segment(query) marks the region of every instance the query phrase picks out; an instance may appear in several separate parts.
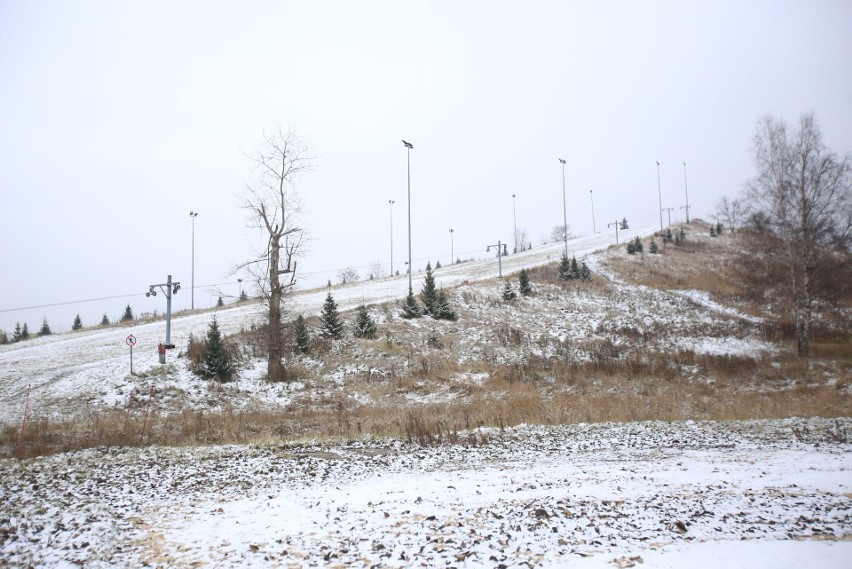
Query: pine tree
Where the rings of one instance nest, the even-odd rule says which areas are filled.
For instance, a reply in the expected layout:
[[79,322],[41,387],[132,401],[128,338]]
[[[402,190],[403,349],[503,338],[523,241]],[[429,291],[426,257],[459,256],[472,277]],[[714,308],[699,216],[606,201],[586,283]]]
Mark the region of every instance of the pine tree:
[[9,339],[6,332],[4,330],[0,330],[0,345],[5,345],[9,343]]
[[436,308],[437,294],[437,289],[432,271],[431,264],[427,262],[426,270],[426,274],[420,296],[423,306],[423,313],[429,315],[434,314]]
[[504,301],[511,301],[516,300],[517,296],[511,285],[510,281],[506,280],[504,284],[504,288],[502,293],[502,297]]
[[124,313],[120,319],[121,322],[125,322],[132,321],[134,318],[133,312],[129,304],[127,304]]
[[716,237],[716,235],[715,226],[711,224],[710,226],[709,233],[711,237]]
[[637,236],[634,240],[634,247],[637,253],[642,253],[644,249],[643,244],[639,237]]
[[219,296],[217,302],[217,307],[223,307],[224,305],[223,297],[221,296]]
[[627,242],[626,247],[627,253],[633,256],[636,252],[635,242],[631,240]]
[[422,311],[418,305],[415,297],[411,288],[410,288],[408,293],[402,306],[402,311],[399,315],[403,318],[409,319],[414,318],[418,318],[422,315]]
[[83,325],[79,314],[77,314],[73,322],[72,327],[72,331],[76,331],[81,329]]
[[679,231],[679,233],[680,241],[683,242],[686,240],[686,235],[682,227]]
[[629,229],[628,222],[626,218],[623,218],[623,219],[620,225],[620,229],[624,230]]
[[240,302],[246,301],[249,299],[245,290],[241,290],[239,298]]
[[527,269],[522,269],[519,276],[519,290],[522,296],[528,296],[532,294],[533,290],[529,279],[529,275]]
[[352,326],[353,335],[357,338],[375,339],[377,332],[377,327],[375,322],[370,315],[366,305],[360,305],[357,309],[357,314]]
[[570,271],[571,275],[570,279],[579,279],[580,273],[578,264],[575,256],[572,256]]
[[580,266],[579,277],[581,281],[587,282],[591,280],[591,274],[589,269],[585,261],[583,261]]
[[22,338],[22,331],[20,322],[16,322],[12,337],[12,342],[15,343],[19,342]]
[[651,254],[656,254],[660,251],[657,244],[653,237],[650,243],[649,250]]
[[325,301],[321,315],[320,335],[325,338],[337,339],[341,337],[344,331],[342,323],[339,316],[338,307],[330,292],[329,292]]
[[570,280],[573,278],[571,270],[571,266],[570,262],[564,252],[561,259],[558,276],[561,280]]
[[681,243],[681,238],[679,233],[675,233],[674,242],[675,245],[679,246]]
[[666,234],[663,239],[664,244],[665,243],[672,243],[673,241],[673,235],[671,229],[672,228],[667,228],[666,233]]
[[716,233],[717,235],[721,235],[722,233],[723,225],[720,223],[722,222],[717,222],[716,227]]
[[296,350],[302,353],[308,353],[310,349],[310,337],[308,328],[302,315],[300,313],[297,317],[294,323],[293,336],[294,334],[294,346]]
[[442,288],[437,294],[436,305],[436,309],[432,316],[434,319],[455,321],[457,318],[457,313],[452,308],[449,303],[449,300],[447,295]]
[[53,333],[52,332],[46,318],[44,319],[43,320],[43,324],[41,328],[36,335],[41,336],[45,336],[50,335]]
[[438,261],[437,259],[435,267],[436,270],[442,268],[442,266],[439,259]]
[[20,334],[20,338],[21,340],[25,340],[29,339],[30,335],[27,323],[25,322],[22,327]]
[[100,324],[101,326],[105,326],[110,324],[110,322],[108,318],[106,313],[105,313]]
[[215,315],[214,315],[208,329],[202,369],[205,376],[217,379],[221,381],[225,381],[231,378],[233,371],[230,355],[228,352],[221,335]]

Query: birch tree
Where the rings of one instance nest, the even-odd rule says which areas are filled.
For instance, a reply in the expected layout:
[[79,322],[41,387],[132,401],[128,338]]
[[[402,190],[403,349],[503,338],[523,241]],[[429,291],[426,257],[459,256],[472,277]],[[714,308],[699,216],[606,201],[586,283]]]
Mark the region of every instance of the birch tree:
[[266,348],[268,352],[267,379],[271,381],[280,381],[286,379],[283,358],[282,302],[284,293],[296,284],[297,257],[303,252],[305,233],[299,222],[300,206],[295,185],[301,175],[311,167],[311,158],[305,145],[296,132],[279,128],[271,134],[264,134],[263,142],[255,153],[248,156],[253,166],[251,181],[247,184],[242,200],[242,206],[248,213],[250,227],[261,231],[266,239],[266,248],[235,270],[245,269],[252,275],[261,297],[268,305],[268,316],[265,330]]
[[823,143],[820,131],[811,113],[800,118],[798,131],[790,132],[782,120],[766,117],[759,121],[754,142],[754,158],[757,174],[747,185],[749,200],[759,213],[753,217],[753,226],[760,232],[768,234],[771,254],[783,262],[787,276],[799,356],[808,356],[814,305],[820,289],[820,281],[829,277],[837,255],[841,255],[848,262],[852,205],[850,201],[850,155],[839,156],[828,150]]

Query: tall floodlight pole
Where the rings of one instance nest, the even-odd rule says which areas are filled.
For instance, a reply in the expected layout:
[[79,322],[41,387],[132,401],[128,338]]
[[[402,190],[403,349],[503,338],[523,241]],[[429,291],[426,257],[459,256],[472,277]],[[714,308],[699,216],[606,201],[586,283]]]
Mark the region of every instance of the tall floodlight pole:
[[568,254],[567,237],[568,232],[567,219],[567,206],[565,190],[565,167],[566,161],[559,157],[559,161],[562,165],[563,199],[563,222],[564,220],[563,228],[564,246],[565,250],[564,252],[566,259]]
[[684,170],[684,182],[686,199],[686,203],[685,207],[686,211],[686,222],[690,224],[689,213],[688,192],[687,179],[686,164],[687,163],[683,162]]
[[663,228],[663,220],[662,211],[661,194],[660,171],[660,164],[657,160],[658,180],[658,194],[660,213],[660,225],[661,231]]
[[454,229],[449,229],[449,230],[451,241],[451,256],[450,263],[451,265],[455,263],[454,250],[454,246],[453,237]]
[[195,310],[194,309],[194,225],[195,219],[198,215],[198,212],[189,211],[189,214],[192,220],[192,258],[191,281],[191,309]]
[[512,194],[513,202],[513,212],[514,234],[514,253],[518,253],[518,241],[517,239],[518,235],[517,231],[516,212],[516,207],[515,203],[516,194]]
[[594,210],[593,193],[593,190],[590,190],[590,195],[592,211],[593,225],[593,234],[596,234],[595,213]]
[[146,297],[155,296],[157,293],[155,289],[159,289],[163,292],[167,299],[166,320],[166,336],[165,345],[166,349],[173,349],[175,346],[171,342],[170,336],[171,328],[171,301],[172,295],[177,293],[180,288],[180,282],[172,282],[172,275],[168,275],[166,283],[155,284],[149,285],[149,290],[146,294]]
[[394,274],[393,267],[393,224],[392,207],[396,201],[393,200],[389,200],[390,220],[390,275],[392,278]]
[[413,145],[403,139],[402,141],[407,150],[407,160],[408,182],[408,265],[409,287],[409,291],[413,290],[412,277],[412,266],[411,243],[411,210],[410,187],[410,150],[413,149]]

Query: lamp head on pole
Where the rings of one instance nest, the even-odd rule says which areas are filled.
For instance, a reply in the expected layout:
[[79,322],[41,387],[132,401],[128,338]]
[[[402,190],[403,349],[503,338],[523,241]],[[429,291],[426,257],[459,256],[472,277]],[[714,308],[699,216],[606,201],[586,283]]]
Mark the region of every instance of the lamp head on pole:
[[406,148],[411,149],[413,149],[413,145],[410,143],[404,140],[402,140],[402,141]]
[[193,218],[198,216],[198,212],[196,212],[190,211],[189,214]]
[[566,165],[566,161],[564,159],[560,158],[558,159],[560,163],[564,165],[565,163]]

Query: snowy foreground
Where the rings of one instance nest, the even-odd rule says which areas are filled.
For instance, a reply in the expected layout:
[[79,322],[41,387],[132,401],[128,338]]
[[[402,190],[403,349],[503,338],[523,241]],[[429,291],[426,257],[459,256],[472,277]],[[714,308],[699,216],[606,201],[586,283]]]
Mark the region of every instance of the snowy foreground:
[[575,567],[852,567],[852,446],[837,434],[850,431],[852,420],[793,419],[728,423],[647,423],[513,428],[472,433],[470,445],[424,448],[391,441],[352,442],[334,446],[287,446],[102,449],[69,453],[20,462],[0,461],[0,566],[177,567],[423,566],[492,567],[544,566]]

